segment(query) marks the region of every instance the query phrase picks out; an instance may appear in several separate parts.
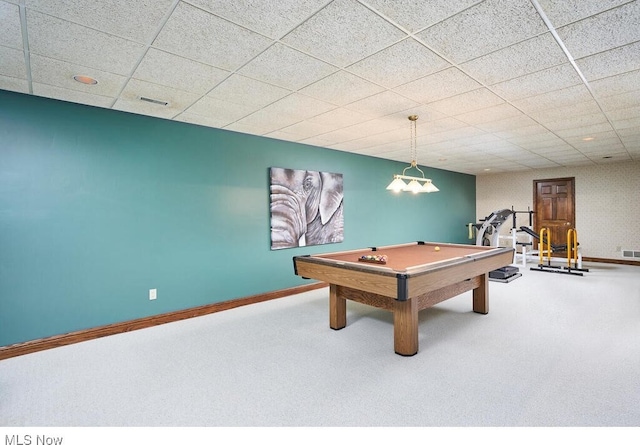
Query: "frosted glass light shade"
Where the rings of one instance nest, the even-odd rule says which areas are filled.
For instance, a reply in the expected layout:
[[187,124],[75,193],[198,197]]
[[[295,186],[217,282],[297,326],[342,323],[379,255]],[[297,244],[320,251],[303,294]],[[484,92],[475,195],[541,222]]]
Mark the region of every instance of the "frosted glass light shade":
[[422,190],[425,192],[429,193],[434,192],[438,192],[439,190],[431,181],[427,181],[422,187]]
[[386,189],[397,193],[404,190],[407,186],[407,185],[403,180],[399,178],[395,178],[387,187]]
[[418,181],[414,179],[415,180],[411,180],[404,190],[410,192],[414,193],[418,193],[421,191],[422,187]]

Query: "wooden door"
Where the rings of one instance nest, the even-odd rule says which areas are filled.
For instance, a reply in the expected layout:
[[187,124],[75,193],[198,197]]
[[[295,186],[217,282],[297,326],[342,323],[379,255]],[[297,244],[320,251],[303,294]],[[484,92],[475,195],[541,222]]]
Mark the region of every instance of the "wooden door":
[[[534,187],[535,220],[534,229],[538,234],[542,228],[547,228],[551,236],[551,244],[567,244],[567,233],[569,229],[575,228],[575,208],[574,185],[574,178],[562,178],[560,179],[534,180]],[[566,252],[557,254],[557,256],[566,256]]]

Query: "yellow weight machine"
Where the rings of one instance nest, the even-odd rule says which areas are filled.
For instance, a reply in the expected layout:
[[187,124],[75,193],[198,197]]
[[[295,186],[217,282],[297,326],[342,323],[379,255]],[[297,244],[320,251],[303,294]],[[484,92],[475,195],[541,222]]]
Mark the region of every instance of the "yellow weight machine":
[[[578,249],[577,232],[574,228],[567,230],[567,242],[566,246],[567,256],[567,266],[563,267],[551,265],[551,255],[554,250],[551,240],[551,234],[548,228],[541,228],[538,239],[539,243],[539,263],[537,267],[531,267],[530,270],[548,272],[568,274],[572,275],[583,276],[583,272],[588,272],[589,269],[578,267]],[[544,263],[545,253],[547,260],[545,265]]]

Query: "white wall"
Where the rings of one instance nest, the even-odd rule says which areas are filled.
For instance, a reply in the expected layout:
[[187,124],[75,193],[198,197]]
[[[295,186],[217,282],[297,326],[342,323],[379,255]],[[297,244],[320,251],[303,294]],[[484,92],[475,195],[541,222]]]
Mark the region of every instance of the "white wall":
[[[620,249],[640,250],[640,161],[629,162],[590,166],[547,169],[511,173],[482,175],[476,177],[476,214],[478,219],[484,218],[494,211],[506,208],[520,210],[533,209],[533,180],[575,177],[576,229],[583,256],[588,257],[608,259],[623,259]],[[526,214],[518,215],[517,225],[528,225],[528,218]],[[512,225],[510,221],[502,226],[500,235],[508,235]],[[504,239],[500,245],[509,245]]]

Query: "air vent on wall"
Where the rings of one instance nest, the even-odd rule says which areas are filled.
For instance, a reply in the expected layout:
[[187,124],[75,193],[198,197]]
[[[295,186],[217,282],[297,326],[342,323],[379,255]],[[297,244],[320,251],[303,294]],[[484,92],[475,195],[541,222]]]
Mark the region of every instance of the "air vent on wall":
[[640,251],[628,250],[622,250],[622,256],[625,258],[631,258],[640,259]]
[[140,100],[151,103],[165,106],[168,105],[168,102],[162,101],[144,97],[140,97]]

